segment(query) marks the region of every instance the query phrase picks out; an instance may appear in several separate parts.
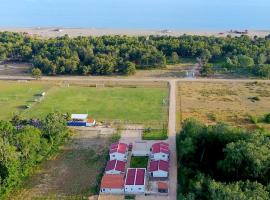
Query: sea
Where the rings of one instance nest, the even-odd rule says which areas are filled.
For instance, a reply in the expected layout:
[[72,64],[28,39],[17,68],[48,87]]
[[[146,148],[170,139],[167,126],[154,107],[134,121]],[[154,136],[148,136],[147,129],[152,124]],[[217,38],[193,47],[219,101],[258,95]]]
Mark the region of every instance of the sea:
[[88,28],[141,29],[183,29],[196,30],[200,29],[204,30],[231,29],[245,29],[270,30],[270,0],[0,0],[0,27],[55,27],[78,28]]

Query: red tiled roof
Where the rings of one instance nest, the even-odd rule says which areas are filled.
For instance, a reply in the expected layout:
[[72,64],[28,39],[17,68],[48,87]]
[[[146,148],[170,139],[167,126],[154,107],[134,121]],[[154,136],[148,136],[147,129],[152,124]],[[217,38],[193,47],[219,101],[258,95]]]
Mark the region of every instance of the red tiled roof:
[[159,160],[157,161],[151,161],[150,163],[149,172],[157,171],[160,170],[168,172],[169,170],[169,163],[167,161]]
[[113,143],[112,145],[111,143],[110,150],[110,154],[113,153],[117,152],[123,154],[125,154],[127,150],[128,146],[127,144],[123,143]]
[[168,184],[164,182],[157,182],[158,188],[159,189],[163,189],[167,190],[168,188]]
[[169,147],[168,143],[162,142],[158,142],[160,143],[156,143],[152,145],[152,153],[158,153],[163,152],[161,153],[169,154]]
[[145,175],[145,169],[141,168],[129,168],[127,172],[126,181],[125,180],[125,185],[144,185]]
[[101,188],[123,188],[124,186],[124,174],[115,175],[115,174],[113,175],[109,174],[105,174],[102,179],[101,182]]
[[125,169],[126,163],[122,161],[116,160],[110,160],[109,162],[108,160],[105,171],[116,170],[121,172],[125,172]]

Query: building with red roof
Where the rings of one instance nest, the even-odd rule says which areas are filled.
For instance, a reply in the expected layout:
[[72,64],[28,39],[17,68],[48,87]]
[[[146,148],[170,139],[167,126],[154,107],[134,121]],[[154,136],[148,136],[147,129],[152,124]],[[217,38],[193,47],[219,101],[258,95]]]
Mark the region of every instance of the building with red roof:
[[146,173],[146,169],[144,168],[128,168],[127,171],[125,182],[125,193],[132,194],[141,194],[145,193],[145,185]]
[[161,160],[168,161],[169,159],[170,152],[169,148],[169,144],[164,142],[157,142],[159,143],[154,143],[151,148],[150,151],[151,151],[150,155],[150,159],[153,160]]
[[125,173],[126,163],[126,162],[118,160],[109,160],[107,163],[105,170],[105,173],[108,174],[121,174]]
[[128,151],[128,145],[124,143],[116,142],[118,143],[115,143],[111,144],[110,149],[110,153],[109,151],[110,156],[110,160],[114,160],[127,161]]
[[102,179],[101,182],[100,189],[100,193],[105,194],[123,194],[124,192],[124,179],[125,175],[123,174],[105,174]]
[[149,165],[148,172],[149,172],[151,177],[158,178],[168,178],[169,172],[169,162],[167,161],[161,160],[157,160],[159,161],[151,161]]

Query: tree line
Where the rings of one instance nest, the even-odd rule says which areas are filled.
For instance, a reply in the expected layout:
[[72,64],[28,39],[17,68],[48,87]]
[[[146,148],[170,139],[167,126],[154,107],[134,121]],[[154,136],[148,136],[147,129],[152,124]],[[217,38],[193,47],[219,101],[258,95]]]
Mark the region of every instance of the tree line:
[[28,176],[36,165],[38,164],[49,155],[56,151],[61,144],[68,138],[69,134],[66,124],[66,119],[60,113],[50,113],[42,120],[24,120],[17,116],[16,116],[10,121],[0,121],[0,200],[6,196],[21,183],[24,177]]
[[220,67],[227,71],[245,71],[254,75],[266,77],[270,78],[270,36],[264,37],[256,37],[252,38],[247,36],[235,37],[192,36],[184,35],[178,37],[168,36],[120,36],[80,37],[72,38],[67,36],[46,39],[19,33],[5,32],[0,32],[0,60],[15,60],[31,62],[33,66],[40,69],[42,73],[50,75],[63,74],[81,74],[85,75],[90,74],[99,75],[122,74],[131,74],[135,73],[136,69],[145,69],[165,67],[167,63],[178,63],[183,58],[200,58],[203,64],[202,74],[206,75],[212,72],[214,67],[208,63],[215,63],[219,61],[223,63]]
[[178,162],[180,167],[178,169],[179,191],[179,199],[219,200],[232,199],[244,200],[259,199],[263,200],[270,199],[270,133],[260,130],[251,132],[241,129],[233,128],[221,123],[213,126],[207,126],[193,119],[188,119],[183,124],[183,128],[177,139]]

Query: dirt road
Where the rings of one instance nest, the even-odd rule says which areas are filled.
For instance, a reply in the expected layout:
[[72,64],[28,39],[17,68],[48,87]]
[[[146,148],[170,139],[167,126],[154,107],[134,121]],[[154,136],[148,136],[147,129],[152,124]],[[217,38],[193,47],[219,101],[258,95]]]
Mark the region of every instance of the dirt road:
[[169,143],[171,152],[170,157],[169,186],[169,200],[176,200],[177,194],[177,164],[176,145],[176,97],[177,81],[175,80],[171,80],[169,81],[170,87],[170,94],[169,113],[168,131],[169,137]]

